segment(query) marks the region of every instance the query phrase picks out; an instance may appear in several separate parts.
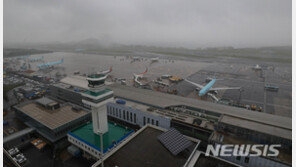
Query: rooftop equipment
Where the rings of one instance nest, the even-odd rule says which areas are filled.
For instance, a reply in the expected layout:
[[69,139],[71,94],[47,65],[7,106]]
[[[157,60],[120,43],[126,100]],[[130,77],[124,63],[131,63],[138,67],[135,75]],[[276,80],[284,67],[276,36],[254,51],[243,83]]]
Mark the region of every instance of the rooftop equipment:
[[192,142],[185,138],[185,136],[180,133],[180,132],[173,128],[172,128],[158,136],[158,140],[174,155],[176,155],[178,154],[193,144]]
[[42,97],[44,98],[41,98],[35,101],[38,103],[38,104],[48,109],[53,110],[58,109],[60,106],[58,102],[57,104],[57,102],[46,97]]
[[266,90],[274,91],[278,91],[279,87],[270,85],[268,84],[266,84],[265,87]]
[[124,104],[122,105],[126,104],[126,101],[118,99],[117,101],[116,99],[116,103],[119,104]]
[[19,154],[19,152],[18,148],[14,147],[16,148],[11,148],[9,151],[8,149],[8,153],[12,156],[16,155],[18,152]]
[[68,152],[72,155],[76,157],[79,157],[81,154],[80,150],[78,150],[80,149],[74,146],[75,145],[70,145],[67,149]]

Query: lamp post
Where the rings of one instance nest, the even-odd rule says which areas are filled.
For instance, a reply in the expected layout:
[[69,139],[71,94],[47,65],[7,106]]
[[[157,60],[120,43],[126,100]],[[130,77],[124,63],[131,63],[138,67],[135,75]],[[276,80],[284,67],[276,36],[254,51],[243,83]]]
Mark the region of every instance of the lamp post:
[[101,147],[101,166],[104,167],[103,156],[103,133],[100,133]]

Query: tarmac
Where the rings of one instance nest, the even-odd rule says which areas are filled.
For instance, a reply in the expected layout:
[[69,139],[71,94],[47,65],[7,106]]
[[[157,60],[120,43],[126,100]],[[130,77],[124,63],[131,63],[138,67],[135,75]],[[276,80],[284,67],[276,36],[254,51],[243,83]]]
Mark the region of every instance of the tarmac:
[[[110,75],[114,78],[125,78],[128,85],[133,85],[133,74],[142,73],[147,66],[148,72],[144,75],[146,83],[150,83],[154,80],[162,75],[169,74],[178,77],[187,78],[194,82],[201,84],[206,84],[204,80],[208,77],[216,77],[218,79],[213,87],[242,87],[242,92],[235,90],[222,91],[217,94],[218,98],[227,100],[235,103],[239,103],[247,105],[255,105],[263,108],[264,112],[289,117],[291,117],[292,109],[291,110],[292,102],[292,67],[290,63],[285,63],[265,62],[257,60],[248,59],[228,58],[215,59],[209,58],[201,58],[195,59],[184,57],[171,56],[159,54],[143,52],[127,53],[123,53],[119,55],[102,55],[79,53],[56,52],[40,55],[32,55],[33,58],[43,56],[45,62],[55,61],[64,58],[64,63],[59,65],[53,70],[43,72],[43,75],[54,76],[57,72],[68,75],[73,75],[73,71],[80,71],[81,74],[88,74],[92,72],[105,70],[111,67],[114,69]],[[194,86],[184,81],[171,85],[168,89],[177,89],[179,96],[189,97],[199,99]],[[264,89],[265,84],[269,84],[280,87],[278,92],[271,92]],[[262,72],[253,70],[253,67],[258,63],[262,68]],[[152,63],[150,59],[154,57],[159,57],[159,61]],[[36,66],[39,62],[35,62],[30,65],[35,70]],[[140,58],[136,62],[131,58],[136,56]],[[202,98],[205,100],[212,101],[210,98]]]

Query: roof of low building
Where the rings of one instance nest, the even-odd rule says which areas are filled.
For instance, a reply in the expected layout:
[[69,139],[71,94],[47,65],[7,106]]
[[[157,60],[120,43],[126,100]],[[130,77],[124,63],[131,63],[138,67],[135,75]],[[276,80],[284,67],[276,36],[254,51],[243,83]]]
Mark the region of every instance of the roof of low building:
[[19,110],[33,119],[37,121],[47,127],[51,129],[55,129],[59,127],[77,119],[88,114],[88,112],[84,110],[76,111],[73,110],[71,105],[67,104],[64,105],[59,108],[54,110],[50,110],[43,107],[34,102],[29,102],[31,103],[26,103],[15,107],[19,109]]
[[[63,83],[71,85],[75,87],[81,88],[83,89],[87,89],[87,90],[89,89],[88,85],[88,81],[87,81],[86,77],[78,75],[74,75],[72,76],[68,76],[60,80],[61,83]],[[105,81],[105,85],[109,85],[112,83]]]
[[[126,136],[127,136],[134,131],[132,130],[119,125],[113,124],[115,123],[108,122],[108,132],[104,133],[103,136],[103,150],[105,151],[109,148],[115,143],[112,142],[118,142]],[[75,129],[70,132],[69,133],[75,137],[80,139],[81,140],[91,144],[95,149],[100,150],[100,145],[101,147],[100,140],[100,135],[95,134],[93,131],[93,124],[91,123],[87,123]]]
[[105,167],[124,166],[131,166],[152,167],[150,166],[159,167],[168,166],[172,167],[177,166],[175,167],[183,166],[186,162],[192,151],[195,145],[193,145],[186,150],[176,156],[175,156],[167,149],[161,144],[157,138],[164,131],[150,127],[145,128],[145,129],[117,151],[106,160],[104,162]]

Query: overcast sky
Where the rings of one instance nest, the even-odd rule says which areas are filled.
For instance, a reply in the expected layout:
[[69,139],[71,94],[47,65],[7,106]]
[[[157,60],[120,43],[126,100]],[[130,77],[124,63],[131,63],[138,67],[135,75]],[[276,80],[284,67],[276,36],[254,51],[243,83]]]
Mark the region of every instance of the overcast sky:
[[242,47],[253,47],[283,45],[291,45],[292,37],[292,0],[4,0],[4,43],[19,42],[29,42],[76,41],[88,38],[95,38],[122,44],[131,44],[186,47],[192,48],[201,47],[227,46]]

